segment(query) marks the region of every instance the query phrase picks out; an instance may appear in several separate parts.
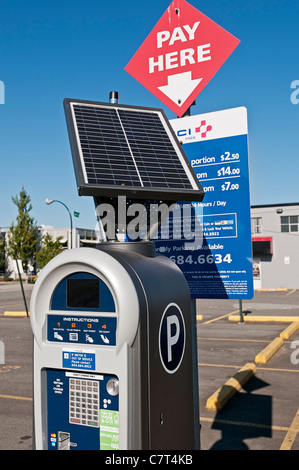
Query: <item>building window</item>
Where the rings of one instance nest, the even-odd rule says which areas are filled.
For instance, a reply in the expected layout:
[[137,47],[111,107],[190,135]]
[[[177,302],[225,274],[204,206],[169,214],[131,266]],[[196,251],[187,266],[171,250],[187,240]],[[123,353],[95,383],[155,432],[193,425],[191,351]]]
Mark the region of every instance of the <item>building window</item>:
[[262,233],[262,218],[260,217],[253,217],[255,218],[251,218],[251,233],[254,234],[258,234]]
[[281,216],[281,232],[298,232],[299,220],[299,216]]

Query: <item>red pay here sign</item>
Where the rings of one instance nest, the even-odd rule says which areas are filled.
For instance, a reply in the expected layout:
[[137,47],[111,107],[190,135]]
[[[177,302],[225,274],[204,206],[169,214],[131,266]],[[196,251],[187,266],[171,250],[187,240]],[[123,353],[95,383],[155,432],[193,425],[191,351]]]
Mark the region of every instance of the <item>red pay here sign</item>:
[[238,45],[240,41],[192,6],[184,0],[174,0],[154,28],[125,68],[125,70],[175,113],[181,117],[231,54]]

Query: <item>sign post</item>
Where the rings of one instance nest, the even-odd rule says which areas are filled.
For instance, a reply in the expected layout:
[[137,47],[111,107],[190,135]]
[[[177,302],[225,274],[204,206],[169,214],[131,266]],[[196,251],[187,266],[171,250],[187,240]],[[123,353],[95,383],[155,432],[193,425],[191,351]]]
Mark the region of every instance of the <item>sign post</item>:
[[181,117],[231,54],[238,45],[240,41],[184,0],[174,0],[125,68],[125,70],[144,86],[179,117]]

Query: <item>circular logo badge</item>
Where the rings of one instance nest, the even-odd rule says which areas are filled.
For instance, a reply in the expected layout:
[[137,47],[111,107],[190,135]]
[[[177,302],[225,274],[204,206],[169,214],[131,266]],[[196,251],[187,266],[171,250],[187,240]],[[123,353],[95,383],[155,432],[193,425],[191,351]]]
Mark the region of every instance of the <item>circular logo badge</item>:
[[159,351],[162,364],[165,370],[170,374],[175,373],[179,368],[183,358],[185,349],[185,342],[186,338],[184,318],[180,309],[175,303],[171,303],[166,308],[161,319],[159,331]]

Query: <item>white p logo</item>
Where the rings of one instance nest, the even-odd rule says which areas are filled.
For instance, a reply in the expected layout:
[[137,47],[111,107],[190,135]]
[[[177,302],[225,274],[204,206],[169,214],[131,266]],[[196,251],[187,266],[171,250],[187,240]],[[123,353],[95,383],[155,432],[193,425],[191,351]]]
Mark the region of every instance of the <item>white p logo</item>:
[[[177,343],[179,338],[180,328],[178,317],[174,315],[167,317],[167,335],[168,355],[168,362],[172,362],[172,347]],[[175,325],[174,335],[172,336],[173,329],[172,326]]]
[[166,308],[161,319],[159,333],[159,348],[161,363],[166,371],[171,374],[175,373],[179,368],[183,358],[185,347],[185,325],[183,315],[178,305],[171,303]]

